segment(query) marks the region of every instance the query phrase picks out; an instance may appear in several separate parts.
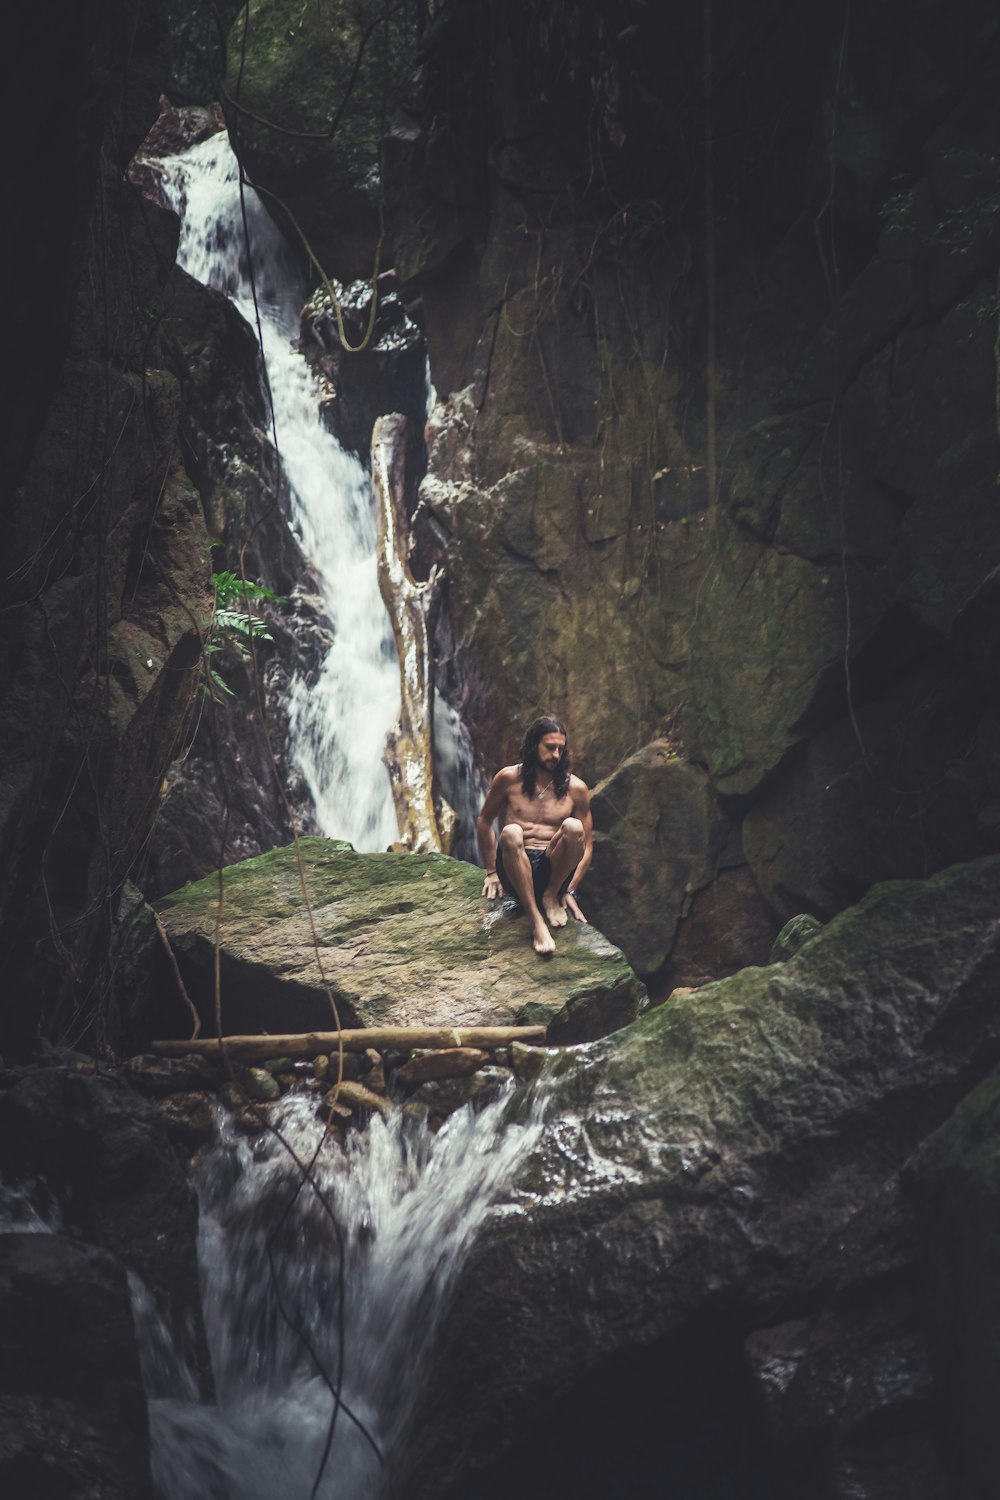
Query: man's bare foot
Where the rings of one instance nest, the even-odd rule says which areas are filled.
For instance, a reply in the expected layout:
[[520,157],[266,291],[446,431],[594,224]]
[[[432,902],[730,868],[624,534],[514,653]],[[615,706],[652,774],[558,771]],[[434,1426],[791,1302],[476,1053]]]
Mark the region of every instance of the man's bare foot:
[[534,951],[540,956],[547,956],[555,951],[555,942],[544,923],[540,923],[534,932],[533,943]]
[[546,919],[552,928],[559,928],[567,925],[567,915],[557,895],[546,893],[543,897],[543,908]]

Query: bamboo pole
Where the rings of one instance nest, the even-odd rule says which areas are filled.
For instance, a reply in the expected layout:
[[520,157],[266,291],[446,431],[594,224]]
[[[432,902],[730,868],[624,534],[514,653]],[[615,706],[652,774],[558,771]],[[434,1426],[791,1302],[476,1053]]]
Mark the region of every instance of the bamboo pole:
[[210,1057],[221,1056],[223,1051],[240,1059],[263,1059],[284,1056],[295,1059],[333,1053],[342,1045],[345,1051],[362,1052],[369,1048],[405,1051],[459,1047],[474,1047],[489,1051],[516,1041],[536,1045],[544,1044],[546,1027],[537,1026],[445,1027],[375,1027],[338,1031],[271,1035],[235,1035],[222,1038],[201,1038],[194,1040],[160,1040],[151,1042],[151,1050],[157,1056],[174,1057],[198,1054]]

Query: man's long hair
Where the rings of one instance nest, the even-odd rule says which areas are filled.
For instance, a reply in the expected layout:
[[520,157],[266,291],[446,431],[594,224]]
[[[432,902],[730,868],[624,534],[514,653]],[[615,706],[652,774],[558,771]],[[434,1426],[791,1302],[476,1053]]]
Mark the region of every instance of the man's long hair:
[[[567,732],[564,724],[550,715],[544,715],[535,719],[526,729],[520,751],[522,789],[527,798],[535,797],[538,766],[538,747],[541,740],[547,734],[557,733],[566,736]],[[567,795],[570,778],[570,759],[568,740],[553,779],[553,786],[556,797],[560,800]]]

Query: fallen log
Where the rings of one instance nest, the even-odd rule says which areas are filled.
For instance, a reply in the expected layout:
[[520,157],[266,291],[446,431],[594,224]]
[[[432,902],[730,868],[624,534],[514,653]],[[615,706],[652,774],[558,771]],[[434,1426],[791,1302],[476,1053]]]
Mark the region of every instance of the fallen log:
[[535,1025],[443,1028],[417,1027],[376,1027],[327,1032],[275,1035],[237,1035],[221,1038],[201,1038],[194,1040],[160,1040],[151,1042],[151,1051],[157,1056],[176,1057],[194,1054],[219,1056],[224,1052],[241,1060],[277,1057],[303,1058],[336,1053],[340,1044],[348,1052],[362,1052],[369,1048],[407,1052],[417,1049],[472,1047],[490,1051],[516,1041],[538,1045],[544,1043],[546,1027]]

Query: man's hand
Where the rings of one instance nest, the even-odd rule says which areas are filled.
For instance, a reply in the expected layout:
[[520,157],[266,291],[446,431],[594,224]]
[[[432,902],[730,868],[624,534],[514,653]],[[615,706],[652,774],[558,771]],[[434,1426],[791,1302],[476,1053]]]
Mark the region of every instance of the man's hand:
[[562,899],[562,903],[565,909],[575,921],[585,924],[587,924],[587,919],[582,912],[576,901],[575,894],[567,891]]
[[486,874],[482,890],[482,895],[485,899],[492,900],[498,898],[502,893],[502,886],[498,875],[494,872]]

